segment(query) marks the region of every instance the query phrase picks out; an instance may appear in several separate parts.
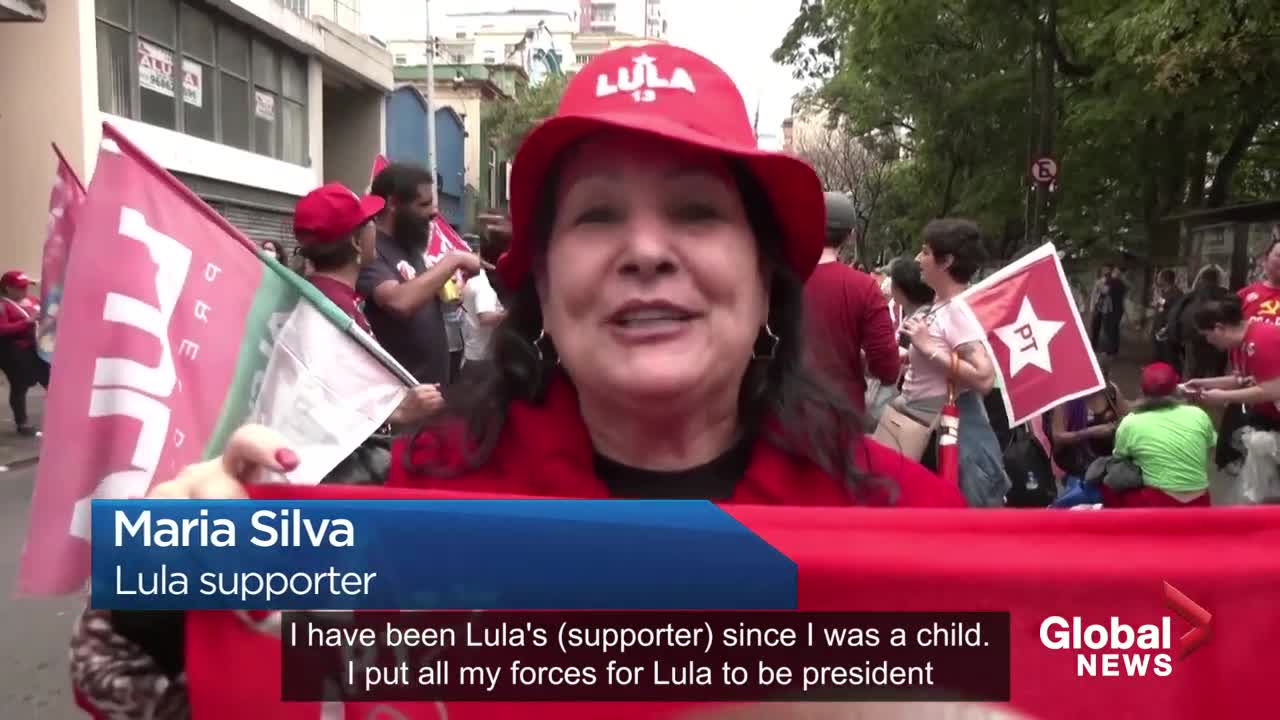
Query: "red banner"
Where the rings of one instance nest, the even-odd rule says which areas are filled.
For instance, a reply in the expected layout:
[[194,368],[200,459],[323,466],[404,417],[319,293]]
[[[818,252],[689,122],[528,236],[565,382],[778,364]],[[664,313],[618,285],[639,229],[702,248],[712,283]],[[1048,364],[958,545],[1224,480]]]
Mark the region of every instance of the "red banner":
[[[1271,686],[1280,650],[1280,625],[1274,610],[1280,602],[1280,556],[1273,551],[1280,536],[1280,508],[1091,512],[801,508],[726,506],[728,512],[798,564],[800,610],[955,612],[992,611],[1011,613],[1011,707],[1036,718],[1124,717],[1181,718],[1270,716],[1274,702]],[[610,718],[692,718],[690,705],[626,703],[480,703],[358,704],[282,703],[278,615],[202,612],[189,615],[186,665],[194,718],[244,717],[381,719]],[[1113,620],[1131,626],[1170,623],[1170,646],[1136,654],[1164,653],[1170,672],[1128,670],[1127,650],[1056,648],[1062,623],[1109,627]],[[262,486],[252,490],[256,498],[368,498],[391,499],[467,497],[456,493],[327,486],[313,487]],[[1212,628],[1203,644],[1188,655],[1181,637],[1194,630],[1193,622]],[[1098,668],[1095,676],[1081,670],[1091,663]]]
[[1047,244],[1009,265],[961,295],[988,334],[988,344],[1003,380],[1006,408],[1011,426],[1015,426],[1066,401],[1087,395],[1104,387],[1103,377],[1077,309],[1055,248]]

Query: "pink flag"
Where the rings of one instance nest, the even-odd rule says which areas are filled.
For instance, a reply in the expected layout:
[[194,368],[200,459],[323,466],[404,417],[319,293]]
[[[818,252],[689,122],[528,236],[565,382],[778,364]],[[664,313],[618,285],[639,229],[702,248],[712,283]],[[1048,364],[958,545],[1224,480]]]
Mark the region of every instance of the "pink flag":
[[41,314],[38,324],[37,348],[39,353],[47,362],[51,362],[54,349],[58,315],[60,310],[67,259],[75,232],[76,216],[85,198],[85,188],[55,143],[53,148],[58,160],[56,178],[50,194],[48,230],[43,250],[41,277]]
[[1047,244],[1001,270],[961,295],[988,334],[988,344],[1003,380],[1006,409],[1012,427],[1066,401],[1093,393],[1104,386],[1102,374],[1074,302],[1056,251],[1052,244]]
[[79,232],[66,266],[61,333],[45,407],[46,450],[38,467],[29,528],[19,571],[18,592],[38,594],[68,593],[82,588],[90,573],[88,503],[92,497],[142,497],[157,480],[166,480],[205,455],[220,420],[251,380],[240,367],[260,338],[246,351],[246,330],[268,305],[257,301],[266,273],[273,274],[244,243],[249,242],[163,169],[139,151],[111,126],[104,124],[95,175],[79,214]]

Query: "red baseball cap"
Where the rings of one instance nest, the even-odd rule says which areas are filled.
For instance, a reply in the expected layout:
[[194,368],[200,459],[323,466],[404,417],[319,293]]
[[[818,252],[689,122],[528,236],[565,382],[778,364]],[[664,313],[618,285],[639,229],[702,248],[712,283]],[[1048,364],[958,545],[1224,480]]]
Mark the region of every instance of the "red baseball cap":
[[294,215],[294,234],[300,245],[312,245],[334,242],[349,235],[360,226],[374,217],[385,207],[384,198],[373,196],[360,197],[340,183],[332,182],[312,191],[297,202]]
[[783,153],[760,150],[742,95],[728,75],[711,61],[685,48],[661,44],[616,49],[599,55],[576,74],[565,89],[557,113],[527,134],[512,163],[510,212],[513,231],[511,245],[498,264],[498,273],[510,287],[520,286],[532,265],[535,221],[540,204],[545,202],[548,178],[560,155],[577,141],[604,128],[629,130],[719,153],[741,160],[765,189],[782,232],[782,251],[790,267],[802,280],[809,276],[821,254],[825,237],[825,208],[821,182],[812,168],[803,160]]
[[33,282],[23,271],[17,270],[12,270],[0,275],[0,286],[21,288],[20,289],[29,287]]
[[1179,373],[1169,364],[1162,362],[1155,362],[1144,367],[1141,374],[1140,384],[1143,395],[1147,397],[1165,397],[1171,395],[1175,392],[1180,381]]

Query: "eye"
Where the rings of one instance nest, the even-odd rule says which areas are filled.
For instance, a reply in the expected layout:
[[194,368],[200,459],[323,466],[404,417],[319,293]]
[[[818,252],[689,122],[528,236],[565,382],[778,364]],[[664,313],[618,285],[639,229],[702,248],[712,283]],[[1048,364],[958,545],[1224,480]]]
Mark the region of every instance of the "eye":
[[715,219],[721,216],[719,209],[714,204],[699,202],[688,202],[677,205],[673,210],[674,217],[682,221],[691,222],[698,222]]
[[614,222],[620,219],[621,213],[611,206],[603,205],[597,205],[589,208],[578,214],[575,223],[576,225],[591,224],[604,224]]

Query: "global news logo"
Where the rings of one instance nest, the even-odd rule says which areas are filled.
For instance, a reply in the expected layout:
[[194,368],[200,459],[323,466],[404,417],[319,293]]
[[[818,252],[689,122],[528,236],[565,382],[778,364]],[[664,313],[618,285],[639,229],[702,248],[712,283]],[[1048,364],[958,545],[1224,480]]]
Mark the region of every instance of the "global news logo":
[[1173,619],[1166,615],[1158,623],[1133,626],[1114,616],[1105,624],[1086,624],[1081,617],[1050,616],[1040,624],[1040,641],[1048,650],[1076,652],[1076,671],[1078,677],[1169,677],[1173,672],[1172,655],[1175,651],[1183,660],[1210,638],[1212,615],[1166,581],[1163,586],[1165,605],[1192,628],[1173,643]]

